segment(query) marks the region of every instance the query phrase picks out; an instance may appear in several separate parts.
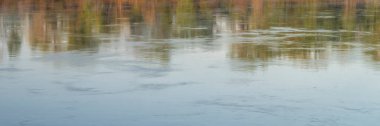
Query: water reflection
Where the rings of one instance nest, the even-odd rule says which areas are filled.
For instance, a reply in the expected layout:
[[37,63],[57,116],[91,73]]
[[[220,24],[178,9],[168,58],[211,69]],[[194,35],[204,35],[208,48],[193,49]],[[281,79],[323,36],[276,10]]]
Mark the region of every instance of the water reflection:
[[20,125],[41,126],[45,125],[70,126],[118,125],[123,126],[145,126],[154,125],[175,126],[182,125],[249,126],[253,125],[264,126],[290,125],[295,126],[345,125],[370,126],[379,124],[380,110],[380,100],[373,96],[379,96],[380,54],[380,20],[378,15],[380,4],[379,0],[0,0],[0,125]]
[[15,57],[16,56],[20,53],[21,41],[19,34],[17,33],[20,33],[15,30],[17,29],[11,29],[11,31],[9,32],[11,32],[8,39],[9,39],[7,43],[8,49],[8,53],[11,57]]
[[[138,1],[126,0],[91,0],[71,1],[67,0],[55,1],[38,1],[26,0],[16,1],[4,0],[0,2],[2,34],[6,36],[8,54],[11,58],[19,54],[22,45],[21,39],[25,39],[33,52],[60,52],[82,50],[96,52],[106,43],[117,41],[122,42],[146,42],[153,43],[148,46],[133,46],[137,51],[135,55],[143,58],[168,62],[174,50],[184,48],[167,41],[172,40],[206,38],[217,44],[218,39],[226,35],[234,41],[227,42],[230,58],[244,61],[264,63],[279,59],[313,64],[317,61],[328,61],[330,56],[334,54],[343,57],[350,54],[350,50],[358,49],[364,54],[369,56],[371,60],[375,62],[379,61],[379,49],[374,47],[380,39],[378,35],[380,32],[378,11],[380,6],[377,0],[347,0],[343,1],[321,0],[285,0],[281,1],[271,0],[209,0],[205,1],[185,0],[172,1],[168,0],[156,0],[152,1],[142,0]],[[206,45],[198,45],[194,48],[203,48],[210,42],[202,42]],[[327,64],[322,62],[322,66]]]

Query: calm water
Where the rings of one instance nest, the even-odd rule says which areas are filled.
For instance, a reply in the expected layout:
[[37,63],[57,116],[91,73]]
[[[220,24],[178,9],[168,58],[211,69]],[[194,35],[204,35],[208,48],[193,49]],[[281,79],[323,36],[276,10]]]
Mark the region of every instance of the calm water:
[[38,0],[0,0],[0,126],[234,126],[371,126],[380,125],[380,1],[376,0]]

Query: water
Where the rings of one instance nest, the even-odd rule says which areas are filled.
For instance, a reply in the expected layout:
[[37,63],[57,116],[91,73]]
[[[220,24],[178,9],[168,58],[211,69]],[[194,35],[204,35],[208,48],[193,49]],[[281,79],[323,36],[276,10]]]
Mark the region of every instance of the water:
[[0,5],[0,123],[3,126],[196,126],[254,126],[360,126],[379,125],[380,111],[380,77],[380,15],[380,2],[376,0],[185,0],[82,0],[78,1],[66,0],[51,1],[47,0],[1,0]]

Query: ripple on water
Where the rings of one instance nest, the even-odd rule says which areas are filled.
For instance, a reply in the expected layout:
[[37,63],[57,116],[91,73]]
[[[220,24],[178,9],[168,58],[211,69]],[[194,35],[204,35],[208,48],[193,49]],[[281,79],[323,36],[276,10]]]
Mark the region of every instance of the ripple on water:
[[10,67],[6,68],[0,68],[0,72],[21,72],[30,71],[33,69],[23,69],[17,68]]

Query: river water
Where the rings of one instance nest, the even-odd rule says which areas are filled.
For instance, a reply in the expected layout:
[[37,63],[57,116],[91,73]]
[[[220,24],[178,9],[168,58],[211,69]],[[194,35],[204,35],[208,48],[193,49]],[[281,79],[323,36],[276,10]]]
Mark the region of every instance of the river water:
[[380,73],[380,2],[376,0],[77,0],[0,0],[0,125],[5,126],[233,126],[370,126],[379,125],[380,111]]

